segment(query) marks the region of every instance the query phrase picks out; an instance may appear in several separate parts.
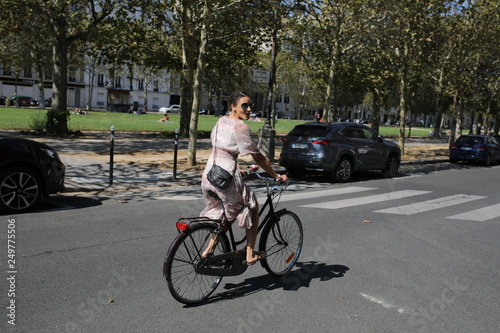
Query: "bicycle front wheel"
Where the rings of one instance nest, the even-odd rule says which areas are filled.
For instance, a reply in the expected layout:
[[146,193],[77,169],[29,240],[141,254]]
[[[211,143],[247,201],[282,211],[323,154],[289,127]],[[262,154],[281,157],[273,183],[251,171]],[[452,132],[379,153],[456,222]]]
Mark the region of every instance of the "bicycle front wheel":
[[180,234],[172,246],[170,250],[165,263],[166,267],[166,278],[170,292],[175,299],[180,302],[186,304],[191,304],[200,302],[208,298],[216,289],[222,280],[222,276],[215,276],[203,275],[196,272],[196,267],[202,259],[201,254],[207,247],[211,238],[216,237],[216,243],[214,255],[229,251],[229,245],[227,239],[223,234],[215,233],[216,226],[202,226]]
[[261,262],[262,266],[266,269],[269,274],[279,277],[284,275],[291,271],[298,259],[302,249],[303,241],[303,230],[301,222],[299,218],[295,213],[289,211],[285,211],[275,215],[268,226],[265,227],[261,236],[259,244],[259,250],[266,251],[267,255]]

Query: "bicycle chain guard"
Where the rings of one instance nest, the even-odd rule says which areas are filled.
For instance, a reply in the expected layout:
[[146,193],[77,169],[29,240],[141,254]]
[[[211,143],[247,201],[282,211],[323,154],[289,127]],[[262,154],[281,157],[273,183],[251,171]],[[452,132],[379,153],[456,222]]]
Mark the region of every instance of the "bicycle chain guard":
[[195,271],[200,274],[206,275],[217,276],[234,276],[239,275],[245,272],[248,267],[246,263],[246,250],[238,250],[232,252],[224,253],[219,255],[209,256],[208,258],[199,260],[195,267]]

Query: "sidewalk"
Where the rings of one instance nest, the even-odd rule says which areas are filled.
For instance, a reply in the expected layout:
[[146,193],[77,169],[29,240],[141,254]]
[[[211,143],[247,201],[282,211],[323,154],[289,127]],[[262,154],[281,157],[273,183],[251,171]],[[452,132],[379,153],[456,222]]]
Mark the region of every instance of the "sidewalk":
[[[111,177],[109,158],[111,145],[109,133],[101,132],[88,132],[84,137],[74,138],[58,138],[23,136],[49,145],[57,151],[66,167],[65,185],[67,190],[63,193],[76,192],[131,192],[150,189],[184,187],[189,186],[199,186],[201,179],[201,171],[195,171],[177,170],[175,180],[173,169],[158,168],[154,163],[113,163],[113,172]],[[114,141],[114,154],[155,152],[159,159],[170,159],[175,147],[173,138],[156,137],[139,133],[116,133]],[[437,159],[425,160],[411,162],[403,161],[401,165],[418,165],[443,162],[447,159],[438,158]],[[202,150],[211,149],[210,139],[202,139],[197,141],[197,149]],[[178,152],[186,151],[188,147],[188,139],[180,139],[178,143]],[[408,146],[424,143],[429,143],[419,139],[412,139],[407,142]],[[285,172],[274,160],[273,164],[278,172]],[[20,136],[18,132],[10,131],[0,131],[4,133]],[[276,140],[276,148],[281,147],[281,141]],[[99,155],[99,159],[91,158]],[[200,164],[204,163],[197,159]]]
[[113,173],[111,174],[109,162],[103,163],[90,159],[80,158],[69,155],[60,155],[61,159],[66,166],[66,175],[65,180],[66,192],[118,192],[151,189],[161,187],[171,187],[196,185],[200,184],[201,178],[201,172],[185,171],[177,171],[175,179],[173,170],[162,170],[153,166],[133,165],[118,163],[113,163]]

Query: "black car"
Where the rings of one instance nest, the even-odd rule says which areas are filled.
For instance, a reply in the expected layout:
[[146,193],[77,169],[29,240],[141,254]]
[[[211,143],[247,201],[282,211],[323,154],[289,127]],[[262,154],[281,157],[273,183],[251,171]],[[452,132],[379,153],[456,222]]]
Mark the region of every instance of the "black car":
[[397,144],[384,139],[376,132],[367,126],[355,123],[346,122],[334,123],[315,123],[298,124],[283,140],[283,146],[280,158],[280,165],[285,167],[290,176],[299,176],[309,172],[332,173],[338,182],[347,182],[351,177],[353,172],[364,170],[382,170],[387,178],[397,175],[401,158],[401,150]]
[[55,150],[48,145],[31,140],[5,135],[0,135],[0,211],[10,213],[19,213],[33,210],[37,205],[41,197],[64,191],[65,166],[61,161]]

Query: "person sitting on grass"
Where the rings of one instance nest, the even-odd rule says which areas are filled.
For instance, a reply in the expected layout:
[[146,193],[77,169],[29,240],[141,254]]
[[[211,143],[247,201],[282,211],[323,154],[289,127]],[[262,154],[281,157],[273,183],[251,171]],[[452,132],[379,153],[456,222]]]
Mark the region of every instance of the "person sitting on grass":
[[168,114],[164,114],[166,115],[160,120],[157,122],[170,122],[169,119],[169,118]]
[[78,114],[82,114],[86,115],[89,113],[85,111],[80,108],[76,108],[74,113]]

